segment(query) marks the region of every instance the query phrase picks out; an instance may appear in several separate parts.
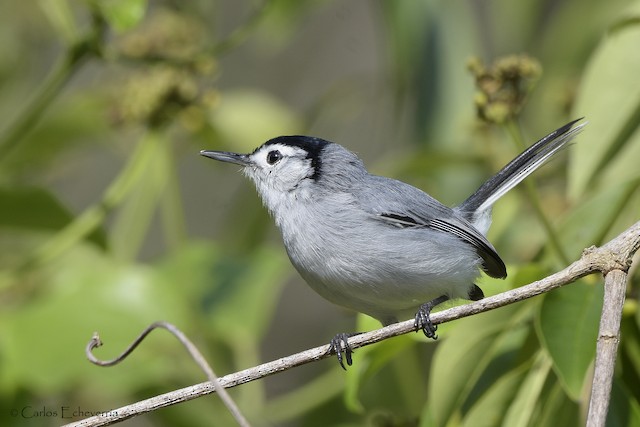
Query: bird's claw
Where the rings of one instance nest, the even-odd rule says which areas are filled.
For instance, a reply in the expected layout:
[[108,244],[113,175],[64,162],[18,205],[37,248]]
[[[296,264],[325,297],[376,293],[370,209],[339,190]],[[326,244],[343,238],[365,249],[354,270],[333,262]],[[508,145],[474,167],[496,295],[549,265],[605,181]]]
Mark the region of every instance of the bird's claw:
[[437,340],[438,336],[434,333],[437,331],[437,326],[433,324],[430,318],[431,310],[436,306],[448,300],[450,296],[442,295],[421,305],[416,314],[414,324],[416,331],[422,330],[426,337]]
[[416,331],[422,330],[424,334],[427,338],[431,338],[435,340],[438,338],[436,334],[437,329],[437,325],[433,324],[430,318],[430,314],[432,307],[432,305],[428,303],[421,305],[416,314],[414,324]]
[[341,367],[346,370],[344,363],[345,360],[349,367],[352,365],[352,355],[353,351],[348,342],[348,338],[353,334],[341,333],[333,337],[330,342],[327,354],[335,354]]

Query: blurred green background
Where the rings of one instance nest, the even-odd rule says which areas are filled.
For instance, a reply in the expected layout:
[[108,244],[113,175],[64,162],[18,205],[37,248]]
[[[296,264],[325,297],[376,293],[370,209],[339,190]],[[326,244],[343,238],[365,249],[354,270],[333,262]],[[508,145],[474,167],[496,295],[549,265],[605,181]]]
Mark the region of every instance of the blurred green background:
[[[288,262],[278,234],[250,184],[232,167],[200,158],[201,148],[247,152],[276,135],[303,133],[336,141],[359,153],[372,172],[408,181],[450,205],[457,204],[527,145],[573,118],[586,116],[589,124],[576,143],[496,206],[490,238],[509,267],[506,281],[483,279],[481,285],[488,296],[539,279],[577,259],[584,247],[601,244],[640,219],[640,2],[636,0],[411,1],[278,1],[4,0],[0,12],[0,424],[10,426],[61,424],[205,380],[181,346],[167,334],[155,331],[127,361],[111,369],[89,365],[82,350],[95,330],[106,344],[95,353],[104,359],[115,357],[147,324],[160,319],[174,323],[196,343],[220,376],[327,342],[335,333],[378,328],[377,322],[332,306],[308,289]],[[418,335],[401,337],[355,351],[353,367],[345,374],[334,360],[325,360],[230,390],[243,412],[255,426],[583,426],[602,297],[602,279],[594,276],[542,297],[441,326],[437,343]],[[640,348],[639,275],[633,267],[623,319],[622,336],[608,426],[640,426]],[[235,425],[215,395],[125,421],[125,425]],[[514,61],[526,63],[533,72],[514,82],[495,70]],[[481,69],[478,90],[468,64],[473,56],[476,74]]]

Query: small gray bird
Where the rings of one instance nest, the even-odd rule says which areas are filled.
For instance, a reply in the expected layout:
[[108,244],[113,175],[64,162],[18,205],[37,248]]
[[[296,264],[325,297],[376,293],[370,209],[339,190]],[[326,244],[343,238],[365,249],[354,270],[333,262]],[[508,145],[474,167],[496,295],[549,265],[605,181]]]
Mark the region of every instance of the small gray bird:
[[[491,277],[502,278],[507,276],[505,264],[485,236],[491,223],[491,207],[498,199],[543,164],[574,137],[585,124],[575,125],[580,119],[571,122],[544,137],[518,156],[456,208],[447,207],[426,193],[404,182],[370,174],[357,156],[340,145],[319,138],[304,136],[282,136],[269,140],[249,154],[202,150],[202,155],[216,160],[238,164],[255,185],[259,194],[280,230],[290,260],[305,281],[319,294],[333,303],[372,316],[385,326],[414,316],[416,330],[422,330],[427,337],[436,339],[436,327],[428,317],[433,307],[453,297],[477,301],[485,296],[474,282],[482,270]],[[330,342],[329,352],[335,353],[343,369],[343,352],[348,365],[352,363],[351,349],[346,341],[351,334],[338,334]]]

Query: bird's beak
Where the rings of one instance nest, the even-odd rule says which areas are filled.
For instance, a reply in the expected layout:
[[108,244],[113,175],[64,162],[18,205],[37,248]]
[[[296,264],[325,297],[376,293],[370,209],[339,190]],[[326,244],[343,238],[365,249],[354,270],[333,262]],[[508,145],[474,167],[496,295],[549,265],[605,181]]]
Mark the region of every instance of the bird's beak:
[[247,166],[251,164],[251,162],[248,155],[228,152],[203,150],[199,152],[203,156],[211,158],[220,161],[232,163],[237,164],[243,166]]

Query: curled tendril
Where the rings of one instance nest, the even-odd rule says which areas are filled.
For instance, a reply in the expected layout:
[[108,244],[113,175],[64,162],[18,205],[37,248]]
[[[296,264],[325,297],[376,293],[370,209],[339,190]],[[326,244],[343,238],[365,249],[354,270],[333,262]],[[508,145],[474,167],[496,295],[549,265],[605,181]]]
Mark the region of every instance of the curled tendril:
[[86,356],[90,362],[98,366],[107,367],[116,365],[122,362],[132,353],[151,331],[160,328],[168,331],[179,340],[189,353],[192,358],[205,373],[216,391],[236,420],[241,427],[250,427],[250,425],[244,417],[235,403],[231,398],[209,365],[196,347],[177,327],[170,323],[162,321],[158,321],[153,323],[143,330],[140,334],[120,355],[113,359],[109,360],[100,360],[93,354],[93,350],[103,345],[98,333],[94,332],[93,336],[86,346],[85,351]]

